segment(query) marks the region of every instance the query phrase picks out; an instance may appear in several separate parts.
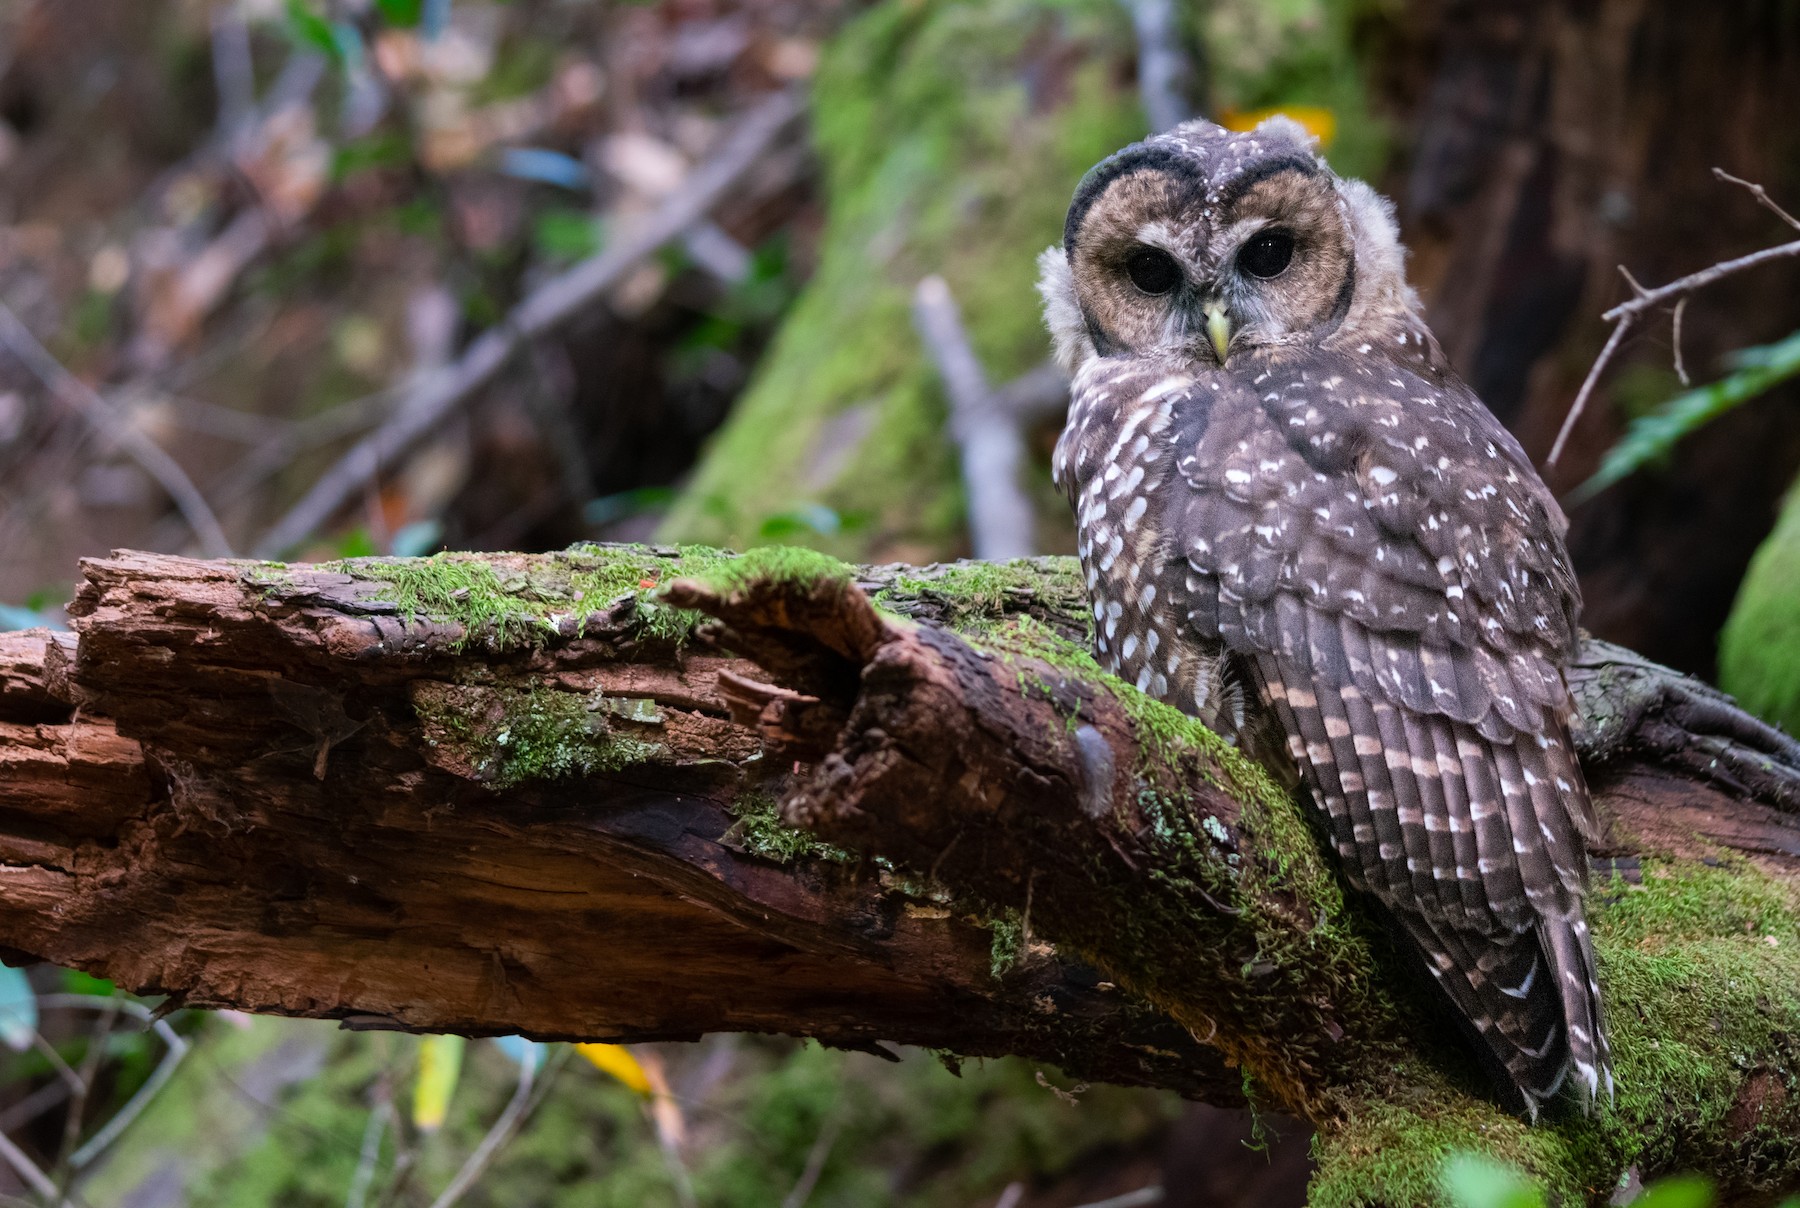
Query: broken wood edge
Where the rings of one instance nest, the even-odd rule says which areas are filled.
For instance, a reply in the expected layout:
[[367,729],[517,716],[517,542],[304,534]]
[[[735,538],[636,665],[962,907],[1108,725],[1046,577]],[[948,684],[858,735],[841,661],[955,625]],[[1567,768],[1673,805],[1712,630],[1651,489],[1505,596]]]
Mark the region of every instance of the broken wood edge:
[[[52,696],[47,654],[77,649],[70,635],[0,635],[0,872],[15,889],[0,900],[0,945],[96,973],[137,992],[181,994],[189,1004],[341,1019],[359,1027],[580,1039],[693,1038],[711,1029],[786,1033],[862,1050],[883,1040],[976,1057],[1022,1054],[1088,1080],[1168,1087],[1218,1104],[1242,1103],[1241,1080],[1180,1028],[1073,963],[907,880],[853,864],[774,818],[782,772],[760,756],[756,734],[730,724],[716,688],[737,664],[689,647],[677,653],[639,608],[610,597],[561,643],[490,650],[449,618],[410,617],[357,569],[213,563],[129,554],[90,564],[80,607],[86,663],[67,691]],[[323,989],[270,976],[256,910],[221,922],[220,888],[130,872],[117,854],[167,842],[188,844],[186,868],[284,827],[313,832],[315,814],[343,833],[295,836],[331,858],[275,840],[253,850],[282,876],[330,880],[350,894],[395,896],[355,848],[424,839],[423,866],[403,869],[474,894],[455,848],[476,840],[500,846],[492,862],[558,907],[543,917],[553,931],[589,896],[613,913],[611,942],[568,940],[570,956],[604,970],[584,993],[580,977],[508,975],[513,1001],[483,998],[481,960],[431,956],[445,971],[425,981],[402,959],[384,995],[362,935],[329,933],[281,941]],[[95,762],[94,733],[118,734],[107,707],[124,716],[126,770]],[[413,820],[379,820],[397,792],[436,799]],[[275,766],[300,805],[270,818],[267,780]],[[654,913],[672,899],[697,930],[689,946]],[[755,1002],[771,977],[799,985],[772,1010]],[[547,756],[587,763],[585,772],[544,774]],[[617,911],[640,893],[647,935]],[[661,711],[654,723],[613,711],[634,701]],[[648,997],[656,984],[683,1001],[672,1014]],[[633,960],[650,966],[639,976],[603,972]],[[332,903],[308,900],[288,913],[329,913]],[[509,727],[515,740],[503,759],[493,739]],[[165,695],[172,665],[191,678]],[[724,967],[687,973],[682,961]]]

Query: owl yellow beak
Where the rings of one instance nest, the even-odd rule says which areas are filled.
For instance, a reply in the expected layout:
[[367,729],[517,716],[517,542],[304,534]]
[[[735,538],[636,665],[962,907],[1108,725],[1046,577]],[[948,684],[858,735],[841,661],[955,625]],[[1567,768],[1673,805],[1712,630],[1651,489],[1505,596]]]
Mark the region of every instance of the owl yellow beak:
[[1225,364],[1232,334],[1230,320],[1226,313],[1223,303],[1213,302],[1206,305],[1203,309],[1206,319],[1206,328],[1209,339],[1221,365]]

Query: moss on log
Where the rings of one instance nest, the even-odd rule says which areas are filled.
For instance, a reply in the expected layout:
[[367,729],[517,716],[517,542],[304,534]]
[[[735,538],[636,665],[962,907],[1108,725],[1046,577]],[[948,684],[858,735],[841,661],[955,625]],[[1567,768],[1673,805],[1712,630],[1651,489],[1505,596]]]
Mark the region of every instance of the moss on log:
[[1023,1053],[1087,1077],[1168,1087],[1216,1102],[1258,1101],[1304,1113],[1322,1129],[1315,1204],[1433,1204],[1444,1149],[1475,1147],[1521,1163],[1569,1202],[1604,1202],[1621,1170],[1705,1169],[1746,1201],[1797,1185],[1794,1036],[1800,1035],[1800,822],[1794,817],[1800,750],[1710,691],[1607,645],[1589,642],[1576,673],[1583,760],[1611,830],[1592,912],[1623,1086],[1617,1104],[1595,1120],[1560,1113],[1533,1127],[1496,1109],[1442,1009],[1340,886],[1298,806],[1205,730],[1100,673],[1089,657],[1080,585],[1066,559],[940,568],[856,568],[791,549],[738,559],[704,548],[584,547],[559,555],[354,560],[315,568],[124,555],[85,564],[74,644],[33,635],[0,642],[0,945],[203,1004],[341,1019],[352,1026],[589,1038],[678,1037],[715,1029],[795,1032],[862,1049],[897,1039],[969,1054]]

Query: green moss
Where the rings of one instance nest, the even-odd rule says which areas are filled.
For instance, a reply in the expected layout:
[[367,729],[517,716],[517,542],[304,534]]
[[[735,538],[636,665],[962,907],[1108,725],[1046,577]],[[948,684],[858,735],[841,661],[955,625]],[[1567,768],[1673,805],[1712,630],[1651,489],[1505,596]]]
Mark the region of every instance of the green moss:
[[1564,1138],[1555,1130],[1504,1114],[1486,1100],[1455,1092],[1439,1084],[1431,1096],[1424,1085],[1415,1089],[1412,1102],[1375,1100],[1361,1105],[1352,1126],[1319,1136],[1314,1145],[1318,1169],[1309,1188],[1308,1208],[1393,1208],[1446,1204],[1441,1182],[1445,1158],[1455,1152],[1478,1152],[1516,1166],[1561,1197],[1559,1202],[1573,1207],[1588,1202],[1582,1169],[1572,1158]]
[[[579,629],[582,619],[628,602],[641,637],[679,644],[689,637],[697,616],[659,603],[655,591],[672,578],[687,576],[707,578],[732,561],[733,555],[701,546],[665,547],[584,545],[553,555],[531,556],[442,553],[426,558],[352,558],[323,566],[378,586],[371,599],[395,605],[408,620],[422,618],[459,625],[463,632],[455,647],[478,641],[497,651],[544,643],[565,628]],[[265,591],[278,594],[283,584],[267,582],[269,571],[251,571]]]
[[631,717],[644,718],[643,710],[626,707],[598,692],[584,696],[540,687],[523,692],[507,689],[475,689],[441,686],[439,690],[421,690],[414,693],[414,707],[425,727],[429,742],[449,744],[478,777],[498,789],[532,782],[601,774],[656,760],[663,752],[661,745],[623,727]]
[[[1800,1088],[1800,923],[1791,891],[1742,859],[1711,867],[1701,863],[1647,861],[1641,887],[1617,883],[1591,911],[1618,1070],[1620,1118],[1646,1126],[1642,1148],[1629,1156],[1655,1170],[1663,1167],[1677,1143],[1708,1137],[1722,1150],[1724,1126],[1745,1071],[1757,1067],[1777,1078],[1788,1101]],[[1679,1133],[1666,1125],[1678,1120]]]
[[[1322,1135],[1311,1203],[1318,1206],[1442,1204],[1436,1182],[1443,1155],[1452,1149],[1479,1152],[1516,1165],[1566,1204],[1605,1198],[1613,1175],[1634,1163],[1648,1175],[1698,1166],[1737,1172],[1739,1193],[1776,1190],[1800,1177],[1800,1156],[1774,1160],[1787,1146],[1764,1147],[1760,1167],[1738,1155],[1766,1129],[1773,1136],[1792,1135],[1800,1050],[1800,918],[1790,890],[1746,862],[1649,860],[1642,885],[1597,884],[1590,908],[1618,1080],[1616,1102],[1591,1119],[1560,1103],[1536,1126],[1502,1113],[1476,1087],[1456,1085],[1424,1063],[1407,1071],[1405,1094],[1358,1103],[1352,1120]],[[1762,1123],[1747,1131],[1729,1126],[1748,1070],[1755,1070],[1778,1085]]]
[[852,853],[821,841],[804,829],[790,825],[782,819],[778,802],[766,793],[751,791],[742,794],[729,806],[736,820],[723,841],[751,854],[781,863],[789,863],[799,859],[815,859],[838,863],[850,863],[858,859]]
[[[951,552],[962,540],[962,498],[939,385],[913,331],[909,309],[916,282],[931,272],[947,277],[988,374],[1001,381],[1040,362],[1049,351],[1033,291],[1036,253],[1057,240],[1069,197],[1087,167],[1143,132],[1128,66],[1135,58],[1128,18],[1108,0],[966,2],[895,0],[872,7],[833,39],[814,81],[814,135],[826,172],[829,216],[818,267],[665,527],[665,533],[726,544],[753,544],[765,520],[811,502],[858,521],[821,542],[847,558],[904,545],[909,558]],[[1066,526],[1059,504],[1048,518]]]
[[1800,486],[1789,493],[1776,527],[1753,557],[1720,638],[1719,683],[1747,709],[1791,732],[1800,732]]
[[1022,915],[1016,910],[1002,910],[987,921],[991,935],[990,954],[990,973],[997,981],[1019,964],[1025,953],[1026,939]]
[[1086,596],[1075,559],[1064,557],[1041,557],[1000,562],[961,562],[937,564],[899,574],[874,599],[879,606],[910,616],[929,604],[946,625],[970,635],[992,634],[1000,626],[1030,623],[1032,608],[1054,614],[1086,616]]
[[767,546],[751,550],[738,557],[720,559],[702,577],[718,591],[731,591],[755,583],[765,583],[777,586],[801,586],[813,584],[847,584],[855,578],[856,568],[830,555],[800,546]]

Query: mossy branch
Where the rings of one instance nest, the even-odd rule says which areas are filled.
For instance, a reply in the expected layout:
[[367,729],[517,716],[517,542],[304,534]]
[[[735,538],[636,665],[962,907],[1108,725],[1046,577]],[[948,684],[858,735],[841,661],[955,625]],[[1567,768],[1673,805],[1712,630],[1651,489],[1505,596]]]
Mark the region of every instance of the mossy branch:
[[689,1036],[709,1030],[784,1031],[860,1048],[897,1040],[973,1055],[1019,1052],[1085,1077],[1168,1087],[1217,1102],[1263,1101],[1306,1114],[1322,1128],[1315,1204],[1432,1204],[1444,1148],[1479,1147],[1526,1164],[1570,1202],[1603,1202],[1622,1169],[1703,1168],[1745,1196],[1795,1183],[1794,1041],[1800,1034],[1800,849],[1790,745],[1702,687],[1596,642],[1577,670],[1587,768],[1612,829],[1593,912],[1624,1091],[1601,1119],[1556,1115],[1535,1127],[1499,1113],[1421,981],[1345,894],[1297,805],[1215,736],[1101,673],[1088,656],[1081,586],[1066,560],[859,569],[793,550],[736,558],[703,548],[585,547],[561,555],[371,559],[314,567],[124,555],[85,564],[74,641],[29,635],[0,639],[0,945],[203,1004],[339,1018],[354,1026],[592,1038]]

